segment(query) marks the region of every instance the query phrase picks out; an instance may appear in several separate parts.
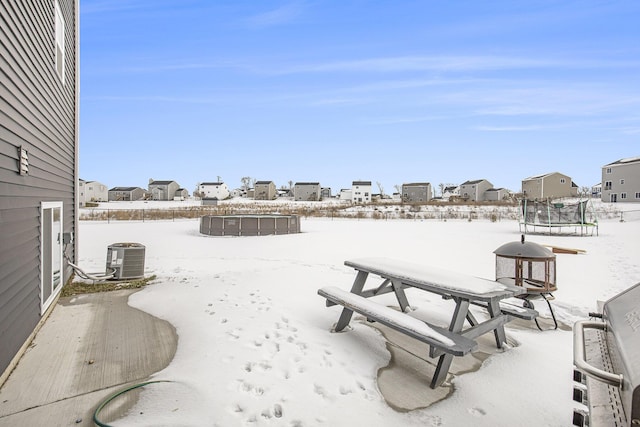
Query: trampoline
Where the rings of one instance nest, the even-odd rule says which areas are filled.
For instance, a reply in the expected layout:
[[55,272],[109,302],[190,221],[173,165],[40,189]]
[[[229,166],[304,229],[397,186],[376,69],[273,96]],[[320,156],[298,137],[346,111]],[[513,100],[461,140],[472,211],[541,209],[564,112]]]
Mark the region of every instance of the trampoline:
[[543,201],[522,199],[520,205],[520,218],[519,225],[521,233],[539,233],[550,234],[554,233],[563,234],[578,234],[582,236],[598,234],[598,220],[594,209],[589,199],[584,200],[580,200],[574,203],[554,202],[549,200]]

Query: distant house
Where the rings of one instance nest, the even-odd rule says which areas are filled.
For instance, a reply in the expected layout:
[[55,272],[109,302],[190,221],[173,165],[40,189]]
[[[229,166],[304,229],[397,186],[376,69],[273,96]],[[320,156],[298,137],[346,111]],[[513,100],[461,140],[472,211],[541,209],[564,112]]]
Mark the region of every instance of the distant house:
[[510,193],[509,190],[502,188],[491,188],[487,190],[486,191],[484,197],[485,202],[486,201],[500,201],[504,200],[508,197]]
[[488,180],[484,179],[477,180],[467,181],[461,184],[459,189],[460,197],[467,201],[485,201],[485,192],[494,187]]
[[146,192],[145,190],[139,187],[114,187],[108,191],[108,201],[135,201],[140,200],[145,198]]
[[640,202],[640,157],[633,157],[618,160],[602,167],[602,187],[601,200],[604,202]]
[[108,187],[96,181],[85,181],[80,179],[78,183],[78,199],[79,207],[84,207],[87,202],[104,202],[108,201]]
[[427,202],[432,199],[432,188],[431,184],[427,182],[421,183],[407,183],[402,185],[402,202],[412,203]]
[[449,200],[453,197],[454,198],[459,196],[460,195],[460,191],[459,186],[453,185],[447,185],[443,187],[442,199],[445,200]]
[[352,181],[352,203],[370,203],[372,199],[372,186],[371,181]]
[[293,198],[293,193],[292,189],[286,188],[279,188],[281,189],[277,189],[277,197],[280,198]]
[[321,198],[322,200],[326,199],[330,199],[332,196],[331,191],[331,187],[322,187],[321,190]]
[[[63,287],[72,276],[73,270],[66,260],[77,264],[78,250],[76,239],[78,224],[78,212],[79,98],[79,0],[50,0],[46,1],[0,1],[0,15],[2,22],[0,41],[0,88],[2,104],[0,118],[0,296],[0,384],[4,383],[55,305]],[[57,363],[53,355],[50,360],[42,361],[43,368],[49,362]]]
[[522,181],[522,192],[525,199],[533,200],[553,199],[567,197],[578,197],[578,188],[569,176],[556,172],[546,174],[529,177]]
[[173,200],[184,200],[188,198],[189,197],[189,193],[187,189],[181,188],[180,188],[176,190]]
[[256,181],[254,187],[254,200],[273,200],[277,198],[276,184],[272,181]]
[[166,201],[173,200],[178,189],[181,188],[177,182],[173,181],[159,181],[151,179],[149,180],[148,191],[152,200]]
[[591,192],[591,197],[596,198],[601,198],[602,190],[602,184],[600,183],[593,185],[590,190]]
[[226,183],[222,182],[203,182],[197,185],[197,191],[202,199],[211,199],[224,200],[230,197],[230,192],[228,187]]
[[316,182],[303,182],[294,184],[294,201],[319,201],[321,196],[321,190],[320,183]]
[[350,188],[346,189],[341,189],[338,195],[338,199],[341,200],[345,200],[351,202],[352,200],[352,189]]

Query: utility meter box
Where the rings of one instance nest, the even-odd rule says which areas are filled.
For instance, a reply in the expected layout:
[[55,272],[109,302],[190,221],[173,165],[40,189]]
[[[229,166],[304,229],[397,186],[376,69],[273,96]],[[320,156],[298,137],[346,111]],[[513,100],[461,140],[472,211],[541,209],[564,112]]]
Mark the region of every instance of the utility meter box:
[[106,265],[106,274],[113,273],[113,279],[118,280],[122,280],[135,279],[144,277],[145,251],[145,246],[138,243],[115,243],[108,246]]

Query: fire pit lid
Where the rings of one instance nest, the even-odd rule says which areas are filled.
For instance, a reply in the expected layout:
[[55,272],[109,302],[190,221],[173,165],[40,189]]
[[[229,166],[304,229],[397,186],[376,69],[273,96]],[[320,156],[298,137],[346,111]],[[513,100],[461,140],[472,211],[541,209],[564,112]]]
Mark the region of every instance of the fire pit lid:
[[526,242],[523,234],[520,242],[511,242],[504,244],[495,250],[494,253],[498,256],[512,258],[543,259],[555,258],[556,256],[551,250],[543,246],[533,242]]

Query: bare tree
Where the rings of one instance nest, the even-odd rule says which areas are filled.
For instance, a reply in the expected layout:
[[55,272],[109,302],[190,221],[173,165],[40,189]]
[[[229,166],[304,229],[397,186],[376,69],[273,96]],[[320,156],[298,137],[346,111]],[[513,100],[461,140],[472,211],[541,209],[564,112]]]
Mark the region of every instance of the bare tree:
[[445,185],[442,183],[441,182],[438,186],[440,190],[440,196],[443,197],[444,195],[444,191]]
[[376,182],[377,185],[379,190],[380,196],[382,198],[384,198],[384,190],[383,186],[380,182]]
[[397,193],[400,194],[402,193],[402,186],[397,184],[395,185],[394,186],[394,187]]
[[242,188],[245,191],[247,191],[250,187],[252,180],[252,178],[247,176],[241,178]]
[[591,190],[588,186],[582,186],[580,189],[582,195],[585,196],[589,195]]

